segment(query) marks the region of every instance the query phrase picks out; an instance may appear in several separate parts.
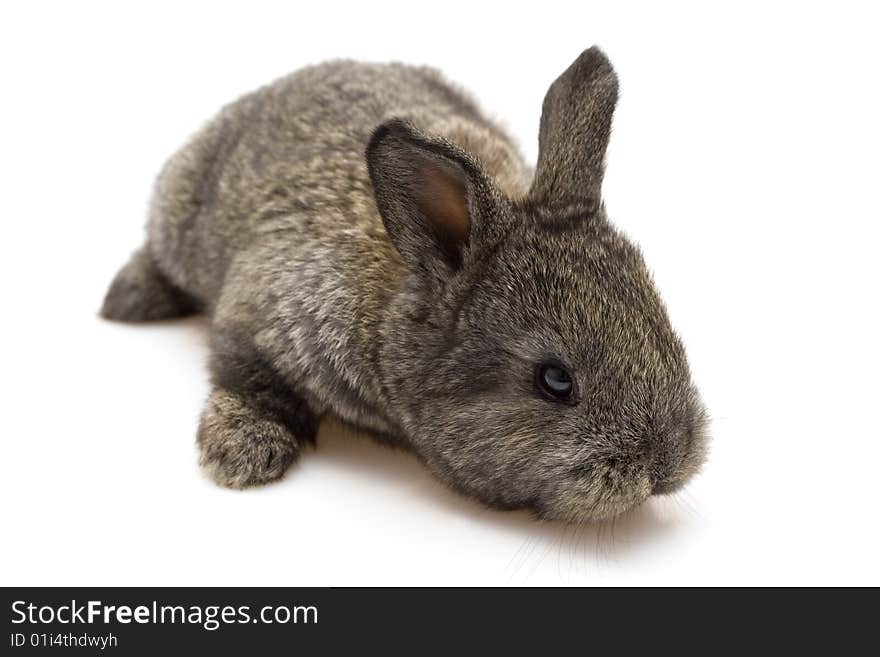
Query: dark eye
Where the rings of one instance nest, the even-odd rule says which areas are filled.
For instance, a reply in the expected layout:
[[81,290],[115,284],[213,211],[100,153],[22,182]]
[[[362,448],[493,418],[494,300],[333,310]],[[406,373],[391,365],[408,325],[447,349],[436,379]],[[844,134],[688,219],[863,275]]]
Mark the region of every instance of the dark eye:
[[574,383],[573,378],[567,369],[558,364],[552,363],[546,363],[538,366],[536,374],[536,383],[541,392],[552,399],[562,401],[568,401],[572,399],[574,390]]

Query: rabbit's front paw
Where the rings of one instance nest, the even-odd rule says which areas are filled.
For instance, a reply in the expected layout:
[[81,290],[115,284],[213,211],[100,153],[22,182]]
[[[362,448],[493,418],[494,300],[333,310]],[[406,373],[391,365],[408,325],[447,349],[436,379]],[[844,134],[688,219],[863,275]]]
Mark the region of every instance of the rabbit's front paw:
[[267,483],[282,477],[299,453],[297,440],[287,427],[269,415],[248,405],[244,399],[228,391],[216,389],[210,395],[202,415],[197,438],[200,451],[200,464],[218,484],[233,488],[240,488]]

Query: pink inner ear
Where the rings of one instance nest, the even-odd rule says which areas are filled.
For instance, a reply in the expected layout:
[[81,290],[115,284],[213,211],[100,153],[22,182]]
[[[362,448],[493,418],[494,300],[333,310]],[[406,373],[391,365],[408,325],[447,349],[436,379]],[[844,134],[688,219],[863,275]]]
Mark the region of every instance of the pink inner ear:
[[430,159],[425,159],[419,163],[418,170],[419,192],[417,198],[418,209],[430,223],[441,246],[453,263],[457,264],[461,258],[461,250],[469,239],[470,221],[467,190],[463,173],[458,166]]

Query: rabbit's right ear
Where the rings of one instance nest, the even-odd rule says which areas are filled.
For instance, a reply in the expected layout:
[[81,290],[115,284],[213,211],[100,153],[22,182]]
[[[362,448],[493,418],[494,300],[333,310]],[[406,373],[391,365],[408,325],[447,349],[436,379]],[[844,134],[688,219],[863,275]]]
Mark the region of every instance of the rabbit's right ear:
[[536,201],[547,203],[575,201],[596,207],[600,202],[605,156],[610,134],[613,113],[617,102],[618,88],[617,77],[609,61],[602,51],[594,46],[581,54],[578,58],[549,88],[543,104],[539,137],[539,153],[535,176],[530,195]]

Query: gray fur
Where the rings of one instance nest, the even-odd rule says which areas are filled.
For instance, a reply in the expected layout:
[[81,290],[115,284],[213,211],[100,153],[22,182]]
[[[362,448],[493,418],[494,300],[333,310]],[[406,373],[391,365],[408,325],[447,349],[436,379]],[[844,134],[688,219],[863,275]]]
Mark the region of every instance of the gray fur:
[[[465,96],[430,69],[339,61],[304,69],[231,103],[167,163],[157,182],[144,247],[115,279],[102,311],[108,318],[133,320],[177,316],[199,307],[211,316],[213,387],[197,434],[204,464],[219,483],[239,487],[277,479],[298,455],[301,442],[313,439],[319,416],[329,412],[385,440],[414,450],[431,470],[454,488],[499,508],[531,508],[543,517],[582,521],[612,516],[644,501],[652,493],[676,490],[700,467],[705,453],[704,412],[691,380],[684,352],[637,249],[608,223],[600,198],[603,164],[617,92],[616,76],[604,54],[591,47],[551,87],[544,104],[535,180],[509,137]],[[570,404],[551,401],[535,390],[535,367],[550,358],[573,371],[578,395]]]

